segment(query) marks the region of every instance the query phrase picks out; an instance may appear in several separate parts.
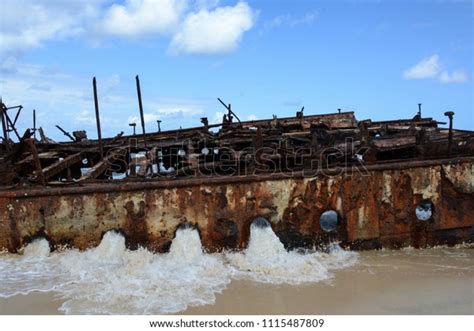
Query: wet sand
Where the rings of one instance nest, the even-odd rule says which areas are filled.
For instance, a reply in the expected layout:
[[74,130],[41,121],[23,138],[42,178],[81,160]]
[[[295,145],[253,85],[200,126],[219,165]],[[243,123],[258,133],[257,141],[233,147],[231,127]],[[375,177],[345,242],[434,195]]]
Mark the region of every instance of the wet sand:
[[[190,307],[181,314],[474,314],[474,249],[454,249],[437,248],[419,251],[416,250],[361,252],[356,266],[334,271],[332,279],[317,283],[293,286],[268,284],[245,280],[233,280],[222,293],[216,295],[216,302],[212,305]],[[58,309],[63,302],[56,297],[54,292],[41,293],[37,292],[26,295],[17,295],[6,299],[0,298],[0,314],[61,314]]]
[[25,295],[18,295],[8,298],[0,298],[0,313],[3,315],[50,315],[61,314],[59,308],[63,302],[62,300],[55,298],[56,293],[52,292],[36,292]]

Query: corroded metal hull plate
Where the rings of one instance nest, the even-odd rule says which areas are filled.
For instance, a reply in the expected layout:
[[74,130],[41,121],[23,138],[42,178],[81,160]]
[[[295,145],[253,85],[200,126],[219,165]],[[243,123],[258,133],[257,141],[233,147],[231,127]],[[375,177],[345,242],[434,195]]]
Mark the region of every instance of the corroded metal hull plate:
[[[206,178],[126,183],[90,183],[82,187],[9,190],[0,192],[0,248],[15,252],[34,237],[45,236],[53,247],[67,246],[85,249],[98,245],[104,233],[113,229],[123,233],[130,248],[145,247],[161,253],[167,250],[180,223],[192,223],[199,229],[203,246],[210,251],[245,248],[248,242],[251,222],[257,217],[265,217],[286,247],[309,247],[335,240],[353,249],[396,248],[406,246],[423,247],[441,244],[451,245],[474,240],[474,175],[472,157],[457,161],[447,160],[418,166],[386,165],[369,168],[367,174],[359,171],[343,172],[338,174],[290,177],[269,175],[254,177]],[[338,221],[336,230],[328,233],[321,228],[320,215],[327,210],[337,211]],[[420,202],[430,202],[433,207],[432,213],[427,221],[418,220],[415,210]]]

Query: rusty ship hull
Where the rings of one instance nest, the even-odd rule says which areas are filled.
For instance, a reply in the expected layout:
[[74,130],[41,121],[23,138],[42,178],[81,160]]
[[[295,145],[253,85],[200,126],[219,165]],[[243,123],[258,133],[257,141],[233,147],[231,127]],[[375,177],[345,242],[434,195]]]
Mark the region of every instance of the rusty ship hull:
[[[41,190],[21,190],[0,193],[1,225],[0,247],[15,251],[36,236],[45,236],[54,247],[66,245],[83,249],[98,245],[104,233],[111,230],[122,231],[130,248],[141,246],[160,252],[166,251],[178,227],[185,222],[195,224],[200,231],[203,246],[212,251],[223,249],[244,248],[248,242],[251,222],[259,215],[269,220],[276,234],[287,247],[309,247],[335,239],[352,248],[398,248],[407,246],[420,247],[468,242],[474,238],[474,222],[472,214],[474,207],[472,158],[457,160],[440,160],[429,165],[387,164],[385,168],[371,170],[368,178],[357,173],[303,178],[286,178],[281,176],[233,177],[227,179],[189,179],[173,181],[137,182],[122,184],[87,184],[78,191],[73,187],[51,188],[46,194]],[[320,228],[319,217],[327,209],[337,210],[341,220],[335,234],[326,233]],[[415,213],[416,204],[428,198],[434,203],[435,211],[430,222],[423,222],[417,219]]]
[[[120,134],[110,139],[88,140],[82,132],[75,132],[69,143],[57,143],[41,134],[41,140],[34,139],[28,129],[17,143],[5,141],[2,147],[0,181],[0,248],[15,252],[36,237],[46,237],[53,248],[70,247],[85,249],[97,246],[106,231],[115,230],[124,234],[128,248],[145,247],[155,252],[166,252],[178,228],[183,224],[193,224],[199,231],[203,246],[209,251],[245,248],[249,240],[251,222],[259,217],[264,217],[287,248],[323,246],[333,240],[350,249],[398,248],[407,246],[425,247],[474,241],[474,132],[439,128],[435,120],[418,116],[413,119],[381,122],[357,121],[352,112],[306,116],[299,112],[295,117],[243,122],[232,122],[232,113],[229,106],[229,114],[220,125],[209,125],[204,118],[202,127],[124,136]],[[326,211],[333,211],[338,217],[332,229],[326,230],[320,220]],[[429,207],[429,215],[422,219],[416,212],[420,205]],[[115,173],[123,173],[125,178],[115,179]],[[220,130],[212,133],[213,126]]]

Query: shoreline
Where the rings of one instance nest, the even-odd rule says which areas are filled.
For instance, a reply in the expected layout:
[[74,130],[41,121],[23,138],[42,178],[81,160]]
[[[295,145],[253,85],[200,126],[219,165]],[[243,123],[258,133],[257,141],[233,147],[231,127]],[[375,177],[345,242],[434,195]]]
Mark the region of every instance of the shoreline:
[[[328,280],[317,283],[294,285],[262,283],[248,280],[233,279],[221,293],[217,293],[215,302],[209,305],[189,307],[184,311],[175,313],[177,315],[266,314],[321,314],[325,315],[338,314],[368,314],[372,315],[385,314],[474,314],[474,249],[435,249],[421,251],[363,252],[355,266],[333,271],[333,277]],[[18,295],[8,298],[0,298],[0,314],[5,315],[11,314],[20,315],[37,314],[41,315],[62,314],[58,309],[64,301],[56,297],[56,292],[34,292],[26,295]],[[457,257],[462,254],[466,255],[461,258]]]

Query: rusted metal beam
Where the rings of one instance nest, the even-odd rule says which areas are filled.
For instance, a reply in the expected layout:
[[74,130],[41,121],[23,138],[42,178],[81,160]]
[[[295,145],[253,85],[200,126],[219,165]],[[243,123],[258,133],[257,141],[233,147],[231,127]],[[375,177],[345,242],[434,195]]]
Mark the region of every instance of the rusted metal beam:
[[109,152],[109,154],[103,159],[93,166],[86,174],[82,175],[79,181],[83,182],[84,181],[97,178],[98,177],[107,170],[113,160],[114,160],[119,156],[119,152],[118,151],[116,152]]
[[4,113],[7,123],[7,131],[11,130],[12,131],[14,132],[20,142],[21,138],[17,131],[15,126],[8,115],[7,110],[7,108],[4,108]]
[[229,115],[234,115],[241,125],[241,123],[242,123],[238,116],[233,112],[231,108],[231,104],[227,105],[219,98],[217,98],[220,103],[228,110]]
[[437,122],[435,121],[431,118],[421,118],[419,119],[401,119],[397,120],[379,121],[371,121],[369,128],[381,127],[383,124],[390,125],[408,126],[413,125],[418,126],[433,127],[437,127]]
[[416,137],[414,136],[410,136],[406,137],[398,137],[383,139],[379,139],[373,140],[373,145],[377,148],[382,150],[403,148],[416,145]]
[[[294,125],[300,125],[302,119],[303,120],[311,124],[323,124],[327,126],[331,129],[353,128],[357,128],[357,122],[354,116],[354,112],[343,112],[339,113],[316,115],[310,115],[299,118],[294,117],[278,118],[278,123],[280,127],[284,127]],[[243,127],[262,126],[271,126],[273,119],[265,119],[263,120],[245,121],[241,122]]]
[[[53,151],[54,152],[46,152],[38,153],[38,158],[41,160],[48,160],[55,159],[58,157],[58,153]],[[33,161],[33,157],[30,153],[28,156],[16,163],[18,165],[25,164],[29,163]]]
[[87,180],[96,178],[102,174],[109,166],[108,160],[107,158],[100,161],[90,169],[87,173],[82,175],[79,181],[85,181]]
[[61,127],[58,125],[56,125],[56,129],[57,128],[66,136],[72,141],[75,141],[75,138],[74,137],[70,135],[70,133],[66,131]]
[[95,113],[96,117],[97,131],[99,146],[99,150],[101,159],[103,159],[104,155],[102,141],[101,129],[100,120],[99,108],[96,81],[96,77],[93,77],[93,89],[94,97]]
[[0,99],[0,109],[1,113],[0,115],[0,119],[2,123],[3,138],[5,146],[9,149],[9,140],[8,136],[6,119],[5,114],[5,106],[3,103],[2,99]]
[[13,123],[15,126],[18,119],[22,109],[23,109],[23,106],[21,105],[18,106],[8,107],[7,110],[10,109],[16,109],[16,108],[18,109],[14,119],[13,122]]
[[32,127],[33,135],[33,136],[36,141],[36,111],[37,110],[33,109],[33,129]]
[[[15,198],[19,199],[24,198],[26,193],[27,197],[40,196],[53,196],[67,194],[84,194],[142,190],[164,188],[170,188],[187,187],[205,185],[221,185],[229,183],[243,183],[294,178],[293,179],[312,177],[316,176],[322,172],[315,171],[310,174],[301,172],[251,175],[239,176],[221,176],[215,177],[205,176],[197,178],[192,178],[172,179],[159,177],[155,179],[127,179],[127,181],[91,182],[90,183],[82,182],[80,186],[51,187],[46,190],[37,188],[0,190],[0,198]],[[433,160],[423,160],[398,162],[382,164],[367,165],[362,168],[368,171],[401,170],[411,168],[420,168],[441,165],[452,164],[456,164],[464,162],[474,162],[474,156]],[[341,175],[341,168],[328,169],[324,169],[324,175],[336,174]],[[347,170],[353,172],[362,167],[351,166]]]
[[48,179],[66,169],[82,160],[81,155],[81,153],[75,153],[77,154],[70,155],[63,159],[64,160],[59,160],[56,162],[47,167],[42,170],[44,179]]
[[448,144],[448,157],[452,156],[451,155],[452,142],[453,134],[452,129],[453,131],[453,120],[454,112],[450,111],[446,112],[443,114],[449,118],[449,125]]
[[146,135],[145,129],[145,125],[143,109],[141,91],[139,78],[138,74],[136,77],[136,82],[137,94],[139,106],[140,116],[142,129],[143,139],[145,147],[146,148],[147,148]]
[[35,164],[35,168],[36,168],[35,174],[42,186],[43,184],[43,187],[46,183],[42,167],[40,160],[38,156],[38,153],[34,139],[28,138],[24,140],[30,149],[33,160]]
[[114,137],[110,142],[110,144],[114,144],[117,141],[121,139],[124,134],[124,132],[122,131]]

